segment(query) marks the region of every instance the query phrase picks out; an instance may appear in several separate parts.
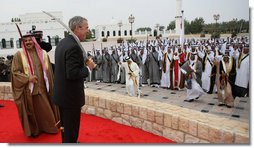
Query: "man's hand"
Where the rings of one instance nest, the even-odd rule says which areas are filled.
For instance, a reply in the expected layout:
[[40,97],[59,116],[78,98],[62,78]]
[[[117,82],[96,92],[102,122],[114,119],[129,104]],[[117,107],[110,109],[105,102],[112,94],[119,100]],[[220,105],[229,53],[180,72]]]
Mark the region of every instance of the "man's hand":
[[96,65],[91,57],[90,60],[89,58],[86,62],[87,67],[88,66],[90,70],[94,69],[96,66]]
[[29,76],[29,82],[36,83],[38,82],[38,77],[35,75],[31,75],[33,76]]

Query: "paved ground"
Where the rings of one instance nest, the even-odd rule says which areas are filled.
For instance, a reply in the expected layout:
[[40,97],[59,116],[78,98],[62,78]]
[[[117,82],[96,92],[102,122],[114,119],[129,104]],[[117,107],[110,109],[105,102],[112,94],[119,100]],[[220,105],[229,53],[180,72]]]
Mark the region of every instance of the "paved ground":
[[[160,88],[151,87],[147,86],[143,86],[145,87],[142,87],[142,92],[144,95],[142,98],[148,99],[161,102],[168,103],[174,105],[199,111],[205,113],[210,114],[214,114],[219,116],[228,118],[239,121],[248,123],[250,118],[250,102],[249,97],[238,98],[238,96],[235,100],[235,106],[234,108],[220,107],[218,106],[218,102],[216,94],[208,94],[201,97],[193,102],[186,102],[182,101],[186,98],[186,90],[176,91]],[[87,82],[86,85],[88,88],[86,89],[96,89],[101,90],[108,91],[121,94],[126,94],[125,84],[100,83],[91,82]]]

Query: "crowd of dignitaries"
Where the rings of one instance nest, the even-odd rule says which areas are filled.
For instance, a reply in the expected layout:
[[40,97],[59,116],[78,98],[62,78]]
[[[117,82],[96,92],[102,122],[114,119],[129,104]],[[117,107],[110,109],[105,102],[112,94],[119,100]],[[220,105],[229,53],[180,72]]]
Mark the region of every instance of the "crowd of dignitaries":
[[[249,37],[239,37],[231,38],[214,39],[186,39],[181,46],[178,39],[162,39],[158,38],[154,40],[147,40],[130,43],[123,42],[120,46],[112,46],[101,49],[93,49],[87,53],[89,57],[91,57],[97,65],[95,69],[92,70],[90,75],[87,79],[87,81],[92,81],[108,83],[117,83],[126,84],[126,69],[120,65],[126,61],[126,57],[130,57],[132,61],[138,65],[139,69],[139,89],[143,86],[157,87],[174,90],[183,90],[187,89],[187,95],[185,101],[190,102],[194,101],[203,95],[216,93],[218,96],[218,105],[221,106],[234,107],[234,99],[237,97],[245,97],[249,95],[250,66],[249,51]],[[0,58],[0,81],[5,82],[10,81],[10,67],[13,56],[7,56],[7,60],[3,57]]]
[[[97,66],[91,73],[87,81],[92,81],[108,83],[120,83],[125,84],[126,80],[125,74],[125,70],[121,65],[125,60],[128,55],[139,67],[139,86],[161,87],[162,88],[174,90],[183,90],[187,89],[187,96],[185,101],[191,102],[198,98],[202,95],[216,93],[218,97],[219,106],[233,107],[235,97],[243,97],[248,96],[249,92],[250,69],[249,60],[249,37],[239,37],[229,38],[211,39],[186,39],[181,46],[179,40],[173,39],[162,39],[158,38],[154,40],[147,40],[130,43],[123,43],[118,46],[112,46],[101,49],[92,49],[91,52],[88,52],[88,56],[92,57]],[[195,94],[193,99],[193,94]]]

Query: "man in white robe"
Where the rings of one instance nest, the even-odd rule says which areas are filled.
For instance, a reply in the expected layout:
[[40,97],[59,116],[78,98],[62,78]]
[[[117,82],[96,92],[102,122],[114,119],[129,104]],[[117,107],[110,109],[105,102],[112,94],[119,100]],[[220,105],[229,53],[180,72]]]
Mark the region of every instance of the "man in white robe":
[[169,46],[163,55],[162,66],[161,86],[163,88],[170,88],[170,66],[172,62],[172,58],[173,58],[171,49]]
[[186,79],[187,85],[186,84],[187,90],[187,96],[185,100],[184,101],[188,102],[192,102],[195,100],[193,99],[198,99],[205,93],[201,87],[202,83],[201,81],[202,71],[202,63],[198,60],[197,59],[197,54],[196,52],[191,54],[189,61],[188,61],[181,67],[181,71],[185,74],[187,81]]
[[139,76],[140,70],[138,65],[134,62],[132,60],[128,55],[127,57],[125,57],[126,62],[121,63],[122,67],[126,68],[125,69],[126,81],[126,89],[127,93],[131,96],[135,96],[140,97],[140,92],[141,94],[139,87]]
[[210,88],[212,90],[214,89],[209,87],[215,87],[213,86],[215,85],[211,86],[211,81],[212,75],[214,78],[215,76],[215,75],[213,76],[212,74],[212,70],[214,66],[213,62],[214,60],[214,55],[213,51],[212,51],[209,49],[208,48],[205,56],[203,60],[203,64],[204,64],[203,66],[204,70],[203,68],[202,79],[202,88],[207,92],[209,92]]
[[250,76],[250,68],[249,49],[248,44],[246,47],[246,44],[236,63],[236,76],[235,85],[233,93],[233,97],[235,98],[236,96],[241,97],[243,97],[247,95],[248,93],[249,84]]

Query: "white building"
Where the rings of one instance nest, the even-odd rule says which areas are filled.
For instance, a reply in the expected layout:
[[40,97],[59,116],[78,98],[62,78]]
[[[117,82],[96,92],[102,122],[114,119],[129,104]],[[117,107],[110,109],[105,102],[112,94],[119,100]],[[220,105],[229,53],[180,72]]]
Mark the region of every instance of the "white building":
[[[64,38],[64,33],[65,29],[59,23],[54,20],[51,20],[51,18],[45,14],[41,12],[37,12],[39,13],[27,13],[20,15],[19,16],[20,22],[9,22],[4,23],[0,23],[0,47],[3,48],[14,48],[19,47],[19,40],[20,36],[16,27],[15,23],[17,23],[22,33],[22,34],[26,34],[27,32],[31,30],[33,25],[36,26],[36,30],[40,30],[43,31],[43,39],[47,41],[49,41],[49,37],[53,45],[55,42],[54,38]],[[57,18],[61,20],[63,20],[62,12],[58,11],[53,11],[55,12],[49,12]],[[11,42],[13,42],[15,47],[11,47]],[[3,44],[5,44],[5,47],[3,47]]]
[[180,35],[181,31],[181,27],[182,15],[182,0],[176,0],[176,9],[175,24],[175,33],[178,35]]
[[[95,37],[96,37],[98,41],[102,41],[103,38],[113,39],[119,38],[130,39],[131,37],[131,25],[129,22],[127,23],[122,23],[119,27],[119,21],[112,19],[109,24],[99,25],[95,27]],[[157,25],[150,31],[142,31],[136,32],[135,25],[135,21],[132,25],[133,25],[132,28],[133,35],[132,33],[133,38],[145,37],[150,36],[159,36],[159,35],[163,37],[177,36],[179,37],[181,33],[182,10],[182,0],[176,0],[176,8],[175,25],[175,29],[173,30],[164,30],[160,31],[159,28],[159,24],[155,24]]]
[[[109,23],[110,24],[98,25],[95,28],[95,36],[97,39],[98,40],[102,40],[104,38],[130,38],[132,33],[131,28],[131,24],[129,23],[123,23],[122,21],[118,21],[113,18],[112,19]],[[135,29],[133,24],[133,29],[132,27],[133,33]]]

